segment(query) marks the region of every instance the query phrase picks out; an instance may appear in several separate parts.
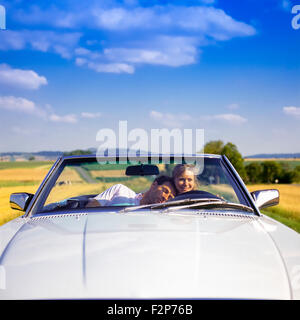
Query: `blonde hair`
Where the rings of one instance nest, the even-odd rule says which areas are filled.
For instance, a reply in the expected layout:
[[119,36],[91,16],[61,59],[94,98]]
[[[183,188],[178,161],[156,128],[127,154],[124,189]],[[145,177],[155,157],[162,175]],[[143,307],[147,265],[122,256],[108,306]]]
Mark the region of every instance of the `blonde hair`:
[[172,173],[172,177],[175,183],[175,179],[177,178],[186,171],[191,171],[194,175],[194,190],[197,189],[198,185],[198,182],[196,176],[196,169],[194,165],[188,164],[177,164],[173,169]]

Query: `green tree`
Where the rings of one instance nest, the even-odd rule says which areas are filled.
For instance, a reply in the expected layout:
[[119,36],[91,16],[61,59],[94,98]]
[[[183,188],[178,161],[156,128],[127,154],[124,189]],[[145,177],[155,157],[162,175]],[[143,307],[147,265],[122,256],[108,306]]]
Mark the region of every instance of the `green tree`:
[[293,171],[293,175],[292,182],[300,182],[300,166],[296,166],[294,170]]
[[88,150],[84,150],[78,149],[76,150],[75,150],[68,152],[64,152],[64,156],[80,155],[83,155],[92,154],[92,151]]
[[261,163],[262,167],[262,182],[265,183],[274,183],[278,178],[278,182],[279,182],[280,176],[282,172],[282,171],[281,167],[279,163],[274,161],[265,161]]
[[238,172],[242,179],[246,179],[246,173],[244,164],[244,160],[241,154],[233,143],[229,142],[222,148],[221,154],[226,156]]
[[247,182],[254,184],[255,183],[260,183],[261,181],[262,167],[260,163],[258,162],[251,162],[251,163],[245,166],[245,168],[247,176]]
[[205,144],[204,148],[204,152],[210,154],[215,154],[226,155],[226,156],[238,172],[242,178],[242,179],[246,179],[246,172],[244,166],[244,161],[242,156],[239,151],[238,152],[237,146],[230,142],[229,142],[225,145],[224,146],[224,142],[220,140],[215,140],[217,141],[211,141]]
[[290,170],[286,170],[288,171],[282,171],[278,180],[279,180],[279,183],[284,183],[289,184],[293,182],[295,174],[294,175],[294,171]]
[[204,149],[204,153],[209,154],[222,154],[222,151],[224,147],[224,145],[223,141],[219,140],[215,141],[211,141],[205,144]]
[[294,170],[291,169],[289,165],[285,162],[281,163],[280,162],[281,170],[280,175],[278,181],[279,179],[279,183],[287,183],[289,184],[293,182],[295,174]]

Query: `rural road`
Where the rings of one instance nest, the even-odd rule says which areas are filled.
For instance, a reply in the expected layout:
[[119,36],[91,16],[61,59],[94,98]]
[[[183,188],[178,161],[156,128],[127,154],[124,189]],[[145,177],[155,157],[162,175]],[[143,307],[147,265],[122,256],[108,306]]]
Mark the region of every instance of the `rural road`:
[[92,178],[90,176],[83,168],[79,167],[75,167],[75,169],[78,173],[87,183],[90,183],[93,184],[98,182],[96,181]]

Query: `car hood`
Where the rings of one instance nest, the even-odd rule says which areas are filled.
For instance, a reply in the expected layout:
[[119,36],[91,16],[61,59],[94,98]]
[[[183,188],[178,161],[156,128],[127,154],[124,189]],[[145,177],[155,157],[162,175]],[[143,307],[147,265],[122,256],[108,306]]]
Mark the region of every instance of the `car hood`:
[[120,214],[112,213],[85,213],[73,215],[54,215],[28,219],[17,232],[6,247],[0,259],[0,264],[5,281],[5,290],[0,290],[0,299],[102,298],[234,298],[257,299],[287,299],[291,298],[289,281],[281,255],[267,230],[258,217],[243,215],[226,215],[179,213],[133,212]]

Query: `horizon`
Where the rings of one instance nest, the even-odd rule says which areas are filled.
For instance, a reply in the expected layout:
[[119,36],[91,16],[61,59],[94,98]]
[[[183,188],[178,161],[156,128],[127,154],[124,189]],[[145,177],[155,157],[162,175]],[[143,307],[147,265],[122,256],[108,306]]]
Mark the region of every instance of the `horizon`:
[[235,144],[242,155],[298,153],[300,132],[300,29],[296,29],[297,23],[292,8],[300,2],[296,0],[267,0],[261,1],[245,0],[241,3],[233,0],[163,0],[105,0],[101,1],[55,0],[48,4],[37,0],[0,0],[0,4],[5,8],[5,30],[0,29],[0,103],[1,125],[0,153],[30,152],[84,149],[99,147],[96,137],[99,130],[107,128],[117,132],[118,122],[128,120],[128,129],[142,128],[148,133],[154,128],[204,130],[204,142],[219,140]]
[[[42,150],[34,152],[21,151],[1,152],[0,151],[0,156],[11,155],[11,154],[20,155],[28,154],[29,155],[34,155],[40,153],[62,153],[62,154],[67,152],[78,151],[78,150],[83,151],[92,151],[92,149],[93,149],[97,152],[96,148],[84,148],[85,149],[64,150]],[[244,155],[242,154],[243,159],[254,157],[258,157],[256,158],[267,156],[271,157],[272,156],[278,156],[279,160],[281,156],[282,157],[281,159],[287,158],[291,157],[291,159],[298,159],[300,156],[300,152],[295,152],[291,153],[264,153]],[[137,149],[131,149],[129,147],[127,151],[129,150],[140,151]],[[196,152],[196,154],[201,154],[201,152]],[[146,151],[141,151],[146,153],[148,152]],[[205,154],[209,154],[207,153],[202,153]]]

